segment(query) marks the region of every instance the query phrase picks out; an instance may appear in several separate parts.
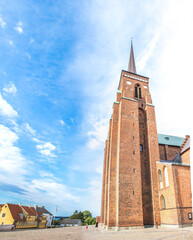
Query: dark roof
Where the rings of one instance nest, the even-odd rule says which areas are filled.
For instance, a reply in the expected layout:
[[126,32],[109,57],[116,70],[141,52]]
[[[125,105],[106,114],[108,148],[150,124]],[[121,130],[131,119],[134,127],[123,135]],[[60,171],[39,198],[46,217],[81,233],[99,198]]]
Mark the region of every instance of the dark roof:
[[173,160],[160,160],[160,162],[171,163],[175,163],[182,164],[182,162],[181,157],[179,153],[177,153]]
[[5,204],[0,204],[0,207],[3,207],[4,205]]
[[158,143],[161,144],[166,145],[177,146],[181,146],[184,140],[184,138],[182,137],[173,136],[169,135],[162,134],[158,134]]
[[128,68],[128,71],[136,74],[136,69],[134,55],[133,48],[132,39],[131,41],[131,45],[130,56]]
[[80,219],[63,219],[61,223],[62,224],[77,224],[82,220]]
[[36,206],[35,210],[37,211],[35,212],[40,212],[46,214],[48,214],[53,215],[44,207],[40,207]]

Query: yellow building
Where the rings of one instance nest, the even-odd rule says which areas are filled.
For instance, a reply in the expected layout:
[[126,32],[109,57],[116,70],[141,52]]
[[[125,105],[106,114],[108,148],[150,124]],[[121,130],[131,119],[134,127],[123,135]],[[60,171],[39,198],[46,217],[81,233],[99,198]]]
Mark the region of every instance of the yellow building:
[[5,204],[0,204],[0,214],[2,209],[2,208],[4,205]]
[[47,220],[47,216],[44,215],[40,212],[38,212],[38,216],[39,220],[38,228],[46,228]]
[[28,206],[24,206],[13,204],[6,203],[2,208],[0,214],[0,225],[5,225],[10,226],[10,230],[13,225],[16,227],[14,228],[38,228],[36,227],[45,228],[46,226],[46,220],[43,216],[39,217],[37,211],[36,213],[35,208]]

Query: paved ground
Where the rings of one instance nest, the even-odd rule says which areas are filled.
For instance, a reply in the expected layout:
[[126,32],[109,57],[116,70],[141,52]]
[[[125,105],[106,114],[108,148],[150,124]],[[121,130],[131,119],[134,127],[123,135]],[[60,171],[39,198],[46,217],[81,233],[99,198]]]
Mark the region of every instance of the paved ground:
[[147,229],[136,229],[116,232],[114,231],[106,231],[101,228],[97,229],[91,225],[87,231],[84,227],[72,227],[53,229],[43,229],[21,230],[17,230],[9,232],[0,232],[0,239],[7,240],[53,240],[64,240],[62,239],[69,240],[134,240],[165,240],[193,240],[193,227],[177,229],[165,228],[153,229],[155,228]]

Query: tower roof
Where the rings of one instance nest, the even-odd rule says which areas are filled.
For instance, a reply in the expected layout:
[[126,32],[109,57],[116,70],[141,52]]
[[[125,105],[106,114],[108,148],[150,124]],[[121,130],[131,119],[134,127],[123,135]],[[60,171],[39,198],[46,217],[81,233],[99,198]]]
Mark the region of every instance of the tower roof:
[[130,56],[128,68],[128,71],[136,74],[137,73],[136,70],[135,62],[133,48],[133,44],[131,39],[131,45]]

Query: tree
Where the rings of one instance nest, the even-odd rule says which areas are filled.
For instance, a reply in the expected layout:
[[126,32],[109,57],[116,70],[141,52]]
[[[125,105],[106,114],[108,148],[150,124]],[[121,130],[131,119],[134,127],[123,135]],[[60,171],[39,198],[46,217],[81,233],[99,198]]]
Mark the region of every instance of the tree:
[[83,211],[84,219],[84,220],[88,218],[88,217],[92,218],[92,215],[90,211],[87,210]]
[[84,218],[84,216],[82,212],[81,211],[79,212],[76,210],[73,215],[72,215],[68,218],[73,219],[79,219],[83,220]]

